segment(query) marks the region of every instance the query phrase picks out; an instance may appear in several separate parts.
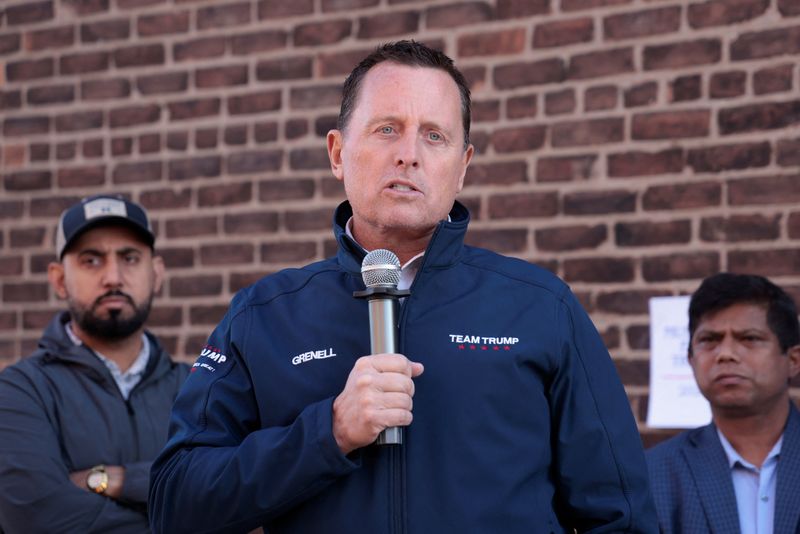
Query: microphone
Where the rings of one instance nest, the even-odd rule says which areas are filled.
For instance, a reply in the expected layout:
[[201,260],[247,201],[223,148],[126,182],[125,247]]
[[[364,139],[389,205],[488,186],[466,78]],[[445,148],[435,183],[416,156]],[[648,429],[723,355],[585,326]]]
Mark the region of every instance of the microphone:
[[[369,308],[371,354],[390,353],[397,353],[397,303],[399,298],[409,295],[410,291],[396,289],[400,279],[400,263],[398,257],[391,251],[384,249],[377,249],[368,253],[362,261],[361,271],[366,290],[354,292],[354,297],[367,299]],[[383,430],[379,435],[377,441],[378,445],[403,444],[403,427],[390,427]]]

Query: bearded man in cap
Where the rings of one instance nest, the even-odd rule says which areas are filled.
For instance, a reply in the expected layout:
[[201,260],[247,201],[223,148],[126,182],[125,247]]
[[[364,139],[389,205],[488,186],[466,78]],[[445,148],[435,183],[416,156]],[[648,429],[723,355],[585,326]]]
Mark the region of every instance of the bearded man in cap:
[[0,373],[0,532],[148,532],[147,505],[150,464],[166,441],[170,407],[189,370],[187,365],[173,362],[154,336],[143,329],[155,294],[159,291],[164,277],[164,261],[154,254],[154,236],[145,210],[122,196],[104,195],[85,198],[62,213],[56,235],[56,261],[48,266],[48,279],[56,295],[67,302],[68,310],[58,313],[47,327],[33,354]]

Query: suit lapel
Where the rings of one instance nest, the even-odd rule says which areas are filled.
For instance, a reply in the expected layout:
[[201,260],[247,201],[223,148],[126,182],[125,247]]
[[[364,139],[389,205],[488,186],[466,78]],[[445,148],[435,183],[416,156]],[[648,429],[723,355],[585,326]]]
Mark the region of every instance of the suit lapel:
[[735,494],[727,458],[717,436],[717,431],[715,425],[711,424],[692,431],[687,442],[683,449],[686,460],[697,487],[700,501],[712,532],[721,534],[725,533],[738,534],[739,530],[738,514]]
[[774,528],[775,534],[786,534],[800,532],[800,414],[792,402],[789,416],[785,430],[778,463],[777,474],[775,519]]

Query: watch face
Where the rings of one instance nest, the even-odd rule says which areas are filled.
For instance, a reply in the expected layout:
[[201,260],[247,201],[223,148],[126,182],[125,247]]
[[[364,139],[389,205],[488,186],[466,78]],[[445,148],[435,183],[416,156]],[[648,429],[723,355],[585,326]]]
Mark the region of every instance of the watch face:
[[91,489],[95,489],[102,484],[103,478],[103,473],[97,472],[91,472],[87,480],[87,483]]

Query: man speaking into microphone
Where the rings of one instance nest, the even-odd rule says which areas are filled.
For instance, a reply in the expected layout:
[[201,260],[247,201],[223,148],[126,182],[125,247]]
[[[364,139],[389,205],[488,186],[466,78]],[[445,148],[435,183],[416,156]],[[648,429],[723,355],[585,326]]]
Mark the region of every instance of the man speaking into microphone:
[[[641,444],[624,390],[598,333],[566,285],[550,273],[531,264],[463,244],[470,214],[456,200],[474,151],[469,141],[470,93],[464,78],[448,57],[419,43],[403,41],[382,46],[357,65],[345,82],[337,128],[326,135],[332,173],[344,183],[347,199],[334,214],[334,231],[340,248],[335,258],[269,275],[235,296],[225,317],[212,334],[173,408],[170,440],[151,471],[150,524],[156,532],[246,532],[260,526],[268,533],[417,533],[658,532]],[[384,248],[398,257],[396,313],[390,313],[396,351],[373,353],[376,316],[371,314],[361,265],[368,252]],[[401,439],[377,439],[385,429],[402,428]]]

